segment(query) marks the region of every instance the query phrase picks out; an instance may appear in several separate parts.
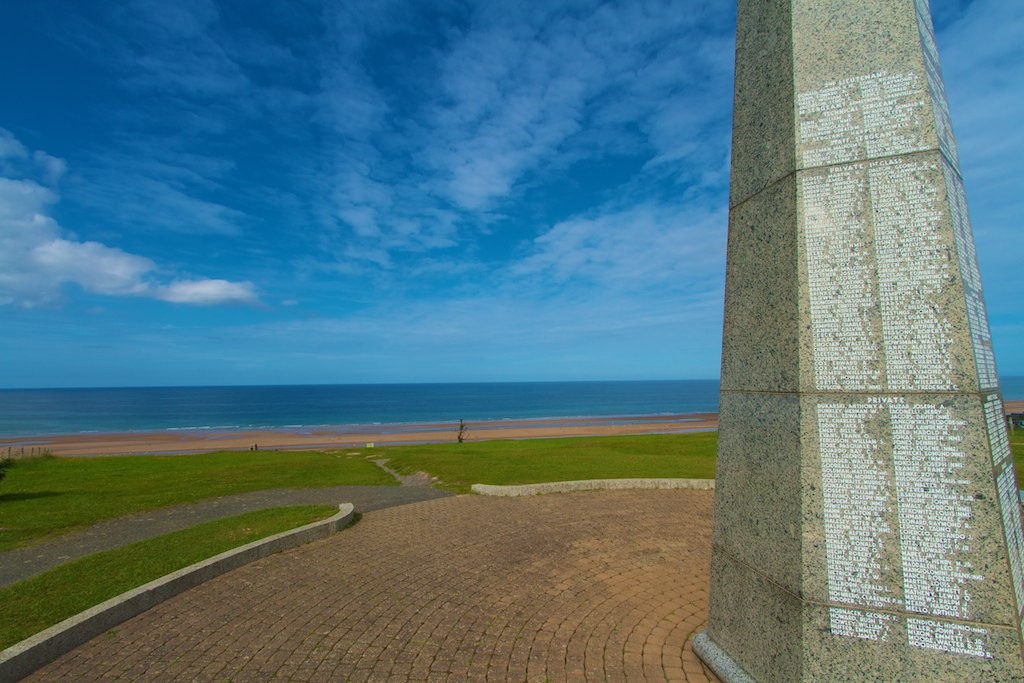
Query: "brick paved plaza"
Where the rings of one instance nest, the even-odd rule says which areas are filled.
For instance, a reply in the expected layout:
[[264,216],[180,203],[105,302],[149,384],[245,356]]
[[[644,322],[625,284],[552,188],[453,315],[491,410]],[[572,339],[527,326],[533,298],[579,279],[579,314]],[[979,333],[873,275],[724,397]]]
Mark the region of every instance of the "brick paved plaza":
[[168,601],[75,650],[33,675],[29,680],[69,679],[376,681],[394,680],[717,681],[693,655],[688,642],[706,619],[713,493],[702,490],[580,492],[513,499],[470,496],[438,499],[367,513],[357,525],[331,537],[238,569]]

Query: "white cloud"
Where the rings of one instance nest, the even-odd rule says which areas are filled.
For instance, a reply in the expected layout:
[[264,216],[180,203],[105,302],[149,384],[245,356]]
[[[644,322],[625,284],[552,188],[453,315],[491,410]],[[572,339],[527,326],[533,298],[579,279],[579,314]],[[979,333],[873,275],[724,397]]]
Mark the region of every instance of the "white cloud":
[[47,214],[49,205],[56,201],[56,194],[34,182],[0,177],[0,303],[24,302],[29,303],[51,299],[54,294],[48,275],[32,264],[31,250],[41,244],[56,238],[59,226]]
[[[112,296],[145,296],[176,303],[209,304],[258,302],[252,282],[235,283],[222,280],[184,280],[161,286],[156,279],[158,265],[150,259],[93,241],[79,241],[66,236],[51,214],[51,208],[59,199],[56,192],[29,178],[0,177],[0,304],[14,304],[29,307],[53,302],[61,298],[63,285],[74,284],[89,292]],[[54,181],[65,171],[64,161],[37,151],[33,156],[41,174]],[[7,149],[19,152],[21,157],[28,158],[27,150],[7,131],[0,129],[0,139]]]
[[35,151],[33,154],[33,159],[37,166],[42,169],[43,176],[48,185],[53,186],[57,184],[66,172],[67,168],[66,162],[62,159],[50,155],[41,151]]
[[241,304],[253,304],[258,303],[258,298],[255,292],[254,285],[250,282],[233,282],[217,279],[208,279],[204,280],[176,281],[168,285],[156,287],[154,291],[154,296],[159,299],[170,302],[204,305],[210,305],[234,303]]
[[155,269],[155,265],[151,260],[94,242],[78,242],[57,238],[34,246],[30,252],[31,262],[41,271],[53,277],[56,281],[73,282],[92,292],[108,295],[134,295],[145,294],[149,289],[143,278]]
[[509,276],[559,284],[574,283],[605,289],[612,287],[619,291],[689,287],[702,283],[719,286],[724,265],[725,210],[704,213],[679,205],[642,204],[628,209],[605,211],[592,216],[574,218],[557,224],[534,240],[531,253],[508,269]]
[[22,158],[27,156],[27,151],[23,145],[7,130],[0,128],[0,159],[11,158]]

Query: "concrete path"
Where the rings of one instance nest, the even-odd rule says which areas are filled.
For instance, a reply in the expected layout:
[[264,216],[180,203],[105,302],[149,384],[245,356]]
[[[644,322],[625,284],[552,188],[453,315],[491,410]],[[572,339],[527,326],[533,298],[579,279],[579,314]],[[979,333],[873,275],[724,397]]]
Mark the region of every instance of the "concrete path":
[[0,586],[24,579],[70,560],[144,539],[194,526],[201,523],[264,508],[311,504],[323,504],[335,507],[340,503],[351,502],[359,513],[450,495],[442,491],[422,486],[338,486],[328,488],[306,489],[274,489],[234,495],[151,511],[99,523],[81,531],[73,532],[44,543],[0,553]]
[[156,607],[62,657],[27,680],[153,680],[448,681],[717,680],[694,656],[688,644],[706,619],[713,492],[686,490],[638,491],[598,491],[517,498],[449,497],[374,511],[348,530],[227,573]]

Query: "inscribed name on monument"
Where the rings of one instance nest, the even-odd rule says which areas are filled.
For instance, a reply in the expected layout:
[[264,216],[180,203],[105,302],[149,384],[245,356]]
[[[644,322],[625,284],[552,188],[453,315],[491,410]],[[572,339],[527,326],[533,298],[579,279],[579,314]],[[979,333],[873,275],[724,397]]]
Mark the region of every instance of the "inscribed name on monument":
[[[925,148],[917,131],[927,102],[949,122],[944,94],[929,71],[930,98],[916,74],[873,73],[833,83],[813,92],[797,94],[801,158],[805,167],[829,166],[799,177],[816,389],[823,391],[955,391],[952,324],[945,318],[942,297],[953,276],[941,229],[946,219],[952,224],[979,384],[983,389],[998,385],[961,178],[949,160],[902,156]],[[966,455],[958,447],[958,430],[967,423],[950,406],[878,398],[859,403],[820,403],[817,407],[830,601],[872,608],[902,608],[910,612],[971,620],[972,585],[986,578],[975,572],[968,556],[974,541],[971,484],[962,471]],[[927,619],[910,619],[907,631],[910,645],[987,658],[986,628],[944,630]],[[853,610],[832,608],[832,633],[870,639],[886,639],[890,615],[859,615]],[[998,482],[1018,601],[1022,593],[1019,506],[1009,504],[1011,478]],[[1009,454],[997,395],[985,404],[994,460],[1002,461]],[[884,546],[894,533],[900,549],[900,569],[885,565]],[[955,150],[948,125],[938,126],[943,150]],[[898,527],[890,528],[888,511],[897,509]],[[929,181],[942,176],[945,187]]]

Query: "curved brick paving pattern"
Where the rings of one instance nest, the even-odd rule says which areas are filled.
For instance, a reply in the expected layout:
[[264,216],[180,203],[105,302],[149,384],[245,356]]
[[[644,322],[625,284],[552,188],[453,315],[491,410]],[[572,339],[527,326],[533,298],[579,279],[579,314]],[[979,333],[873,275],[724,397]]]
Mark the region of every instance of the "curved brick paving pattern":
[[702,490],[591,492],[519,498],[456,496],[369,513],[355,526],[332,537],[275,556],[224,575],[152,609],[40,670],[30,680],[74,679],[375,681],[434,680],[651,680],[716,681],[689,650],[689,640],[705,623],[713,494]]

